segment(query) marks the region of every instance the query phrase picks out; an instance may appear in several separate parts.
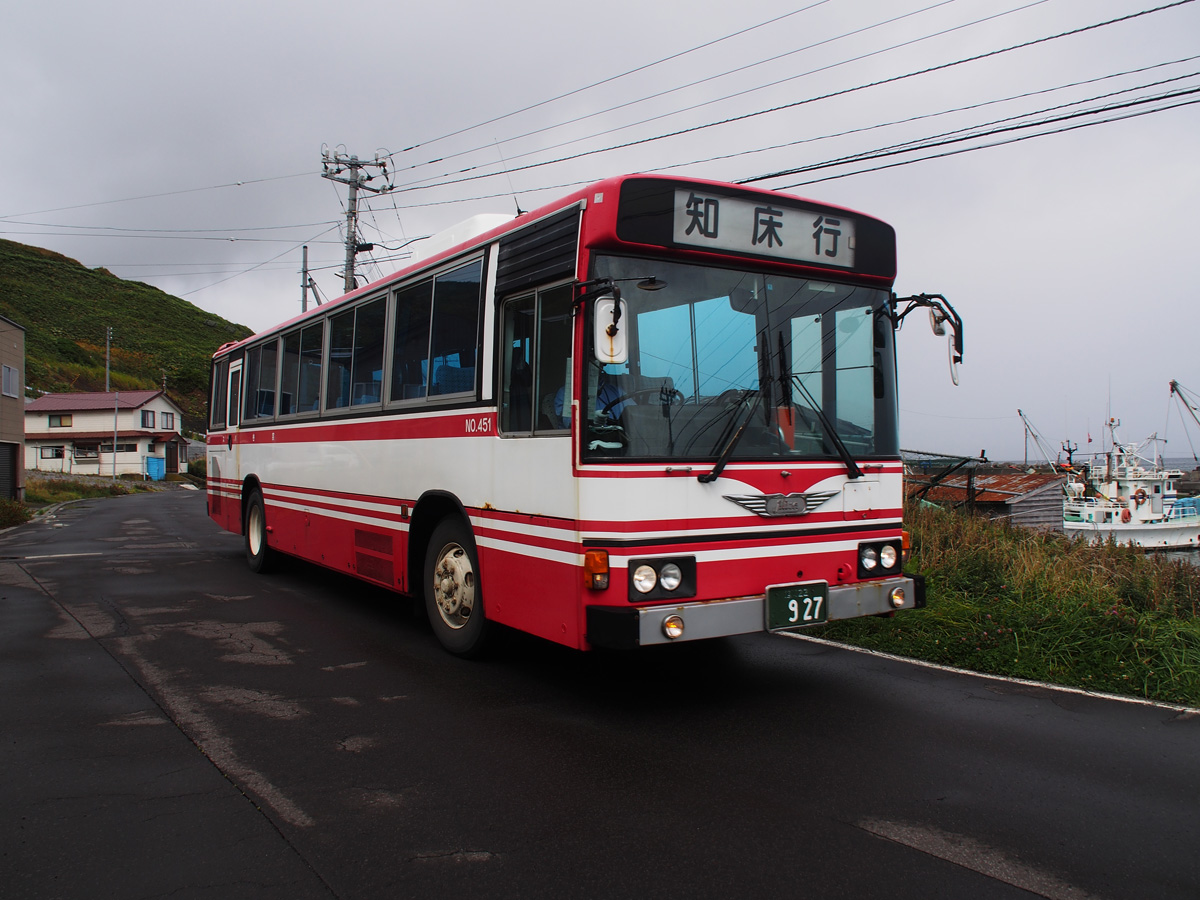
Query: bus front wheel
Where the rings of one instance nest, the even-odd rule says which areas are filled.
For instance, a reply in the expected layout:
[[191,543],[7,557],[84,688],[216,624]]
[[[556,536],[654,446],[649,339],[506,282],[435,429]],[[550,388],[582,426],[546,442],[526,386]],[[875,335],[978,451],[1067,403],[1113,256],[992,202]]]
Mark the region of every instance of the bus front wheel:
[[245,517],[245,551],[249,568],[256,573],[264,573],[270,570],[274,562],[274,553],[268,545],[265,506],[261,491],[256,489],[248,496]]
[[427,614],[438,640],[450,652],[463,657],[476,656],[482,651],[488,632],[478,574],[478,566],[474,542],[468,529],[458,519],[444,519],[435,529],[430,540],[425,560],[424,589]]

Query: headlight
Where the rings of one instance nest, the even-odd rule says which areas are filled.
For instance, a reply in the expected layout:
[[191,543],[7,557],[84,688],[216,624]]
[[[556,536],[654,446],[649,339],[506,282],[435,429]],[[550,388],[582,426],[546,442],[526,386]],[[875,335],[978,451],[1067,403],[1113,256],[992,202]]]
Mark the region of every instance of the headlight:
[[860,553],[860,565],[863,570],[870,571],[874,570],[877,566],[879,562],[879,553],[872,547],[864,547]]
[[667,591],[673,591],[677,589],[682,581],[682,573],[679,567],[673,563],[667,563],[662,568],[659,574],[659,583],[662,588]]
[[628,600],[637,603],[660,600],[677,600],[696,596],[697,572],[696,559],[689,556],[637,558],[628,561]]
[[893,569],[897,563],[897,552],[895,546],[891,544],[886,544],[880,550],[879,558],[882,566],[887,569]]
[[650,565],[641,565],[636,568],[633,574],[632,578],[635,589],[642,593],[648,593],[655,589],[658,579],[655,571]]

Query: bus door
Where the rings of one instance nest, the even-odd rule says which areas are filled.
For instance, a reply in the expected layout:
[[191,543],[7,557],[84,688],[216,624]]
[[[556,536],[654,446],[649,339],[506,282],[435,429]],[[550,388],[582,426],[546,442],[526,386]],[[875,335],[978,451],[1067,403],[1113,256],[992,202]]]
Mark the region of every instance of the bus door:
[[217,439],[208,444],[208,486],[210,516],[225,529],[237,533],[241,533],[240,484],[234,440],[240,420],[241,386],[243,360],[239,358],[228,363],[218,363],[214,376],[211,417],[212,430],[221,432]]

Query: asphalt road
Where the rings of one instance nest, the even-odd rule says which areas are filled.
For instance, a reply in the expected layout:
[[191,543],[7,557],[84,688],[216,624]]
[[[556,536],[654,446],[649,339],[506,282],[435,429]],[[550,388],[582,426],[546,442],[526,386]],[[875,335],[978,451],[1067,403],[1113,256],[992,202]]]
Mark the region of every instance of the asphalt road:
[[445,654],[408,602],[299,562],[270,577],[247,572],[239,538],[219,531],[205,516],[203,494],[179,492],[71,504],[51,518],[0,535],[0,897],[560,898],[753,897],[874,898],[1200,898],[1200,715],[949,673],[785,637],[754,636],[631,654],[582,654],[509,633],[484,661],[465,662]]

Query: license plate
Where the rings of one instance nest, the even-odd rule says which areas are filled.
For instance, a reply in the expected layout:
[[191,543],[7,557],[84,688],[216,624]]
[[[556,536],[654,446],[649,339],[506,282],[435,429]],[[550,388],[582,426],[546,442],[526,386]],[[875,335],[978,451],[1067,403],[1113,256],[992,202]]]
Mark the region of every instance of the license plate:
[[790,630],[825,623],[827,619],[828,586],[825,581],[768,587],[766,593],[766,626],[768,631]]

